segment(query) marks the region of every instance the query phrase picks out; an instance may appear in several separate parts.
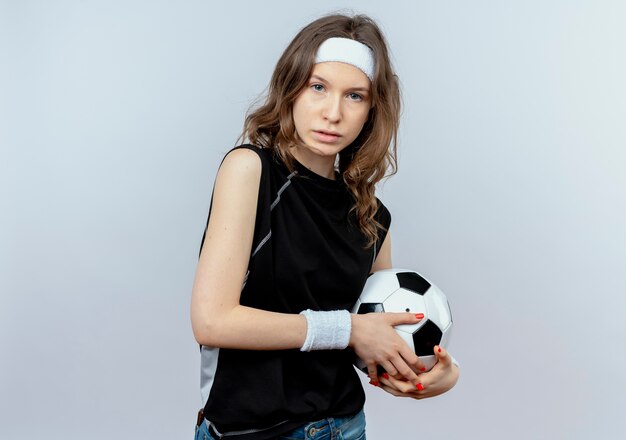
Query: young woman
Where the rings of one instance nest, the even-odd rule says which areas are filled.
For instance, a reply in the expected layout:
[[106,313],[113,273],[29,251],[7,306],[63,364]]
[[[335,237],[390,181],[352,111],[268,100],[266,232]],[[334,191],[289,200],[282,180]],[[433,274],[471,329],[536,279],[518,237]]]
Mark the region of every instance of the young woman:
[[[332,15],[318,19],[301,30],[283,53],[275,69],[265,103],[246,117],[243,137],[252,143],[234,148],[225,156],[217,175],[192,294],[191,317],[195,338],[201,347],[203,412],[196,430],[196,439],[340,438],[349,440],[365,439],[364,392],[352,363],[355,354],[367,362],[371,384],[395,395],[419,399],[443,393],[455,385],[460,371],[445,350],[434,347],[438,362],[432,370],[424,373],[423,364],[395,332],[394,325],[416,323],[423,317],[409,313],[349,314],[371,272],[391,267],[390,213],[375,196],[375,185],[388,171],[395,172],[395,147],[400,109],[399,84],[390,64],[386,42],[377,25],[367,16]],[[376,366],[386,371],[379,377]]]

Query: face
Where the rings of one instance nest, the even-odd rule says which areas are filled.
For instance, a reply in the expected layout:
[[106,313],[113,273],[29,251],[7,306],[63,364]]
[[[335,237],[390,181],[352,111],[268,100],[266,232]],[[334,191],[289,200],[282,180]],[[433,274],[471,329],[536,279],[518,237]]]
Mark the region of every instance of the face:
[[298,96],[294,102],[293,109],[293,117],[297,134],[304,146],[299,148],[298,154],[325,156],[334,159],[337,154],[355,140],[361,131],[367,119],[371,105],[370,80],[361,70],[351,65],[340,62],[323,62],[315,65],[307,85]]

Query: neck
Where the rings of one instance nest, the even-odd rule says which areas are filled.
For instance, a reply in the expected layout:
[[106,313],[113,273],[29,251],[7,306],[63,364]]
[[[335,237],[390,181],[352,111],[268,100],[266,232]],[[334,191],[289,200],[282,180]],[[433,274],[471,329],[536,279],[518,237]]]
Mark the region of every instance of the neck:
[[336,155],[330,156],[323,156],[317,155],[305,149],[295,146],[290,151],[296,160],[301,164],[316,174],[331,180],[335,180],[335,167],[334,169]]

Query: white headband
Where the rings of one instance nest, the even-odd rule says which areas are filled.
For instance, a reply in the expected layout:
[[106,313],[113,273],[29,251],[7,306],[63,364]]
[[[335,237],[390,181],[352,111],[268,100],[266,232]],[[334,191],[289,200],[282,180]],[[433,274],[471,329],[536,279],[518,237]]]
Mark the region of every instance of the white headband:
[[347,38],[333,37],[324,41],[318,48],[316,55],[315,63],[328,62],[334,61],[346,63],[354,66],[363,71],[368,78],[373,82],[375,63],[373,51],[366,45],[355,40]]

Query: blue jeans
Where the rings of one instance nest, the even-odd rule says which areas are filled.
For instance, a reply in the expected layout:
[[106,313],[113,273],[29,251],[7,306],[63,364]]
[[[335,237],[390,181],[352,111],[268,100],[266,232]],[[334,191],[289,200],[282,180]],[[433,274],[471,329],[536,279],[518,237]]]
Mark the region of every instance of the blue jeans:
[[[362,409],[360,412],[353,416],[346,417],[328,418],[306,424],[277,438],[276,440],[366,440],[365,429],[365,416]],[[219,440],[212,436],[208,431],[207,423],[203,422],[200,427],[196,427],[195,440]]]

